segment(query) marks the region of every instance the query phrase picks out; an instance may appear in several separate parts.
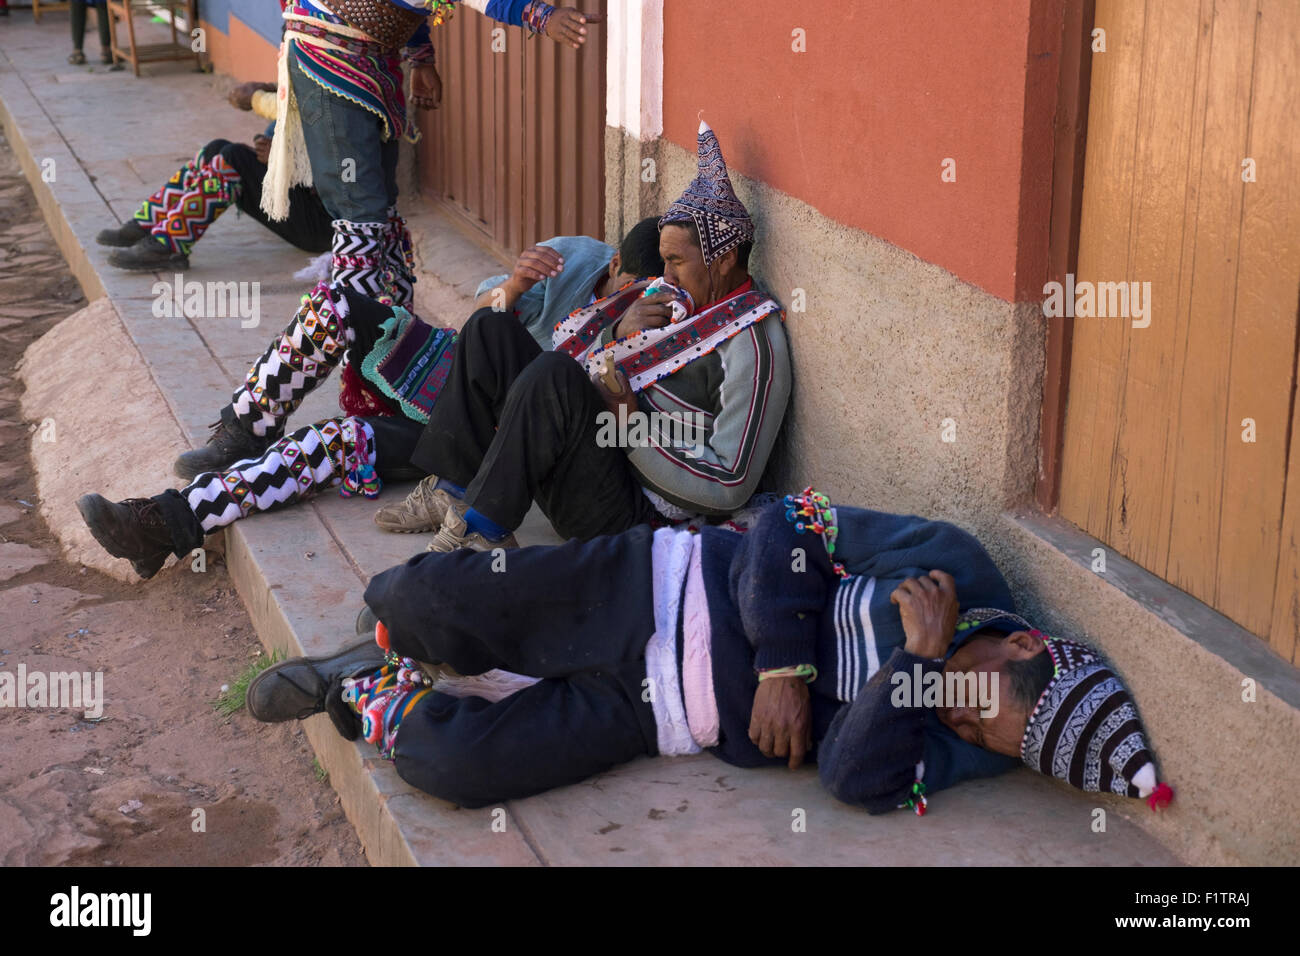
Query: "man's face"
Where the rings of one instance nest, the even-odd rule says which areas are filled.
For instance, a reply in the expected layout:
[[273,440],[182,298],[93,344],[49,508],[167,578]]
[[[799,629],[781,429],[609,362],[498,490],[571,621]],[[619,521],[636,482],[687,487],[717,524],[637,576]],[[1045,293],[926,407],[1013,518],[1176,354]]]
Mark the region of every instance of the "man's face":
[[[968,701],[968,706],[935,708],[938,718],[965,741],[995,752],[1015,757],[1020,757],[1020,747],[1029,719],[1029,710],[1015,700],[1011,691],[1012,680],[1004,665],[1011,659],[1024,660],[1044,651],[1043,642],[1023,631],[1005,636],[976,635],[961,646],[945,663],[944,672],[986,674],[989,689],[996,687],[996,715],[982,718],[979,702]],[[997,674],[997,683],[993,683],[993,674]]]
[[712,301],[709,269],[705,266],[701,250],[690,229],[681,225],[671,224],[663,227],[660,232],[659,250],[665,264],[664,278],[670,283],[689,292],[698,308]]

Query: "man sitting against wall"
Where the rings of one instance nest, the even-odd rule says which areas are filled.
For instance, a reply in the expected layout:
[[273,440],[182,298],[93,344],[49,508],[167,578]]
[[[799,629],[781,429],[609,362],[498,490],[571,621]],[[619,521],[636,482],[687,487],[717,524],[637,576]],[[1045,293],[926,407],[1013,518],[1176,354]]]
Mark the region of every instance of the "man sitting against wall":
[[294,659],[273,666],[250,683],[246,704],[254,718],[274,723],[326,711],[343,737],[374,742],[408,784],[467,808],[487,806],[575,783],[640,756],[710,753],[737,767],[816,762],[823,785],[838,798],[878,814],[904,805],[922,814],[930,795],[961,781],[1005,772],[1021,762],[1083,790],[1150,798],[1153,807],[1169,801],[1129,691],[1092,647],[1043,634],[1018,615],[1005,580],[976,538],[949,523],[848,507],[835,507],[809,488],[763,509],[747,534],[707,526],[699,533],[641,526],[616,535],[509,553],[502,568],[494,555],[469,551],[420,555],[373,578],[365,593],[375,636],[326,659]]
[[[790,361],[781,305],[755,284],[747,269],[755,231],[753,220],[734,193],[716,136],[703,122],[698,136],[698,175],[660,221],[659,249],[665,264],[664,279],[637,283],[574,313],[553,331],[554,352],[546,353],[516,321],[484,307],[466,322],[447,386],[411,458],[429,475],[402,506],[405,530],[438,529],[431,550],[511,548],[514,533],[535,501],[561,537],[583,540],[645,524],[662,524],[700,516],[728,516],[742,507],[755,492],[779,430],[791,387]],[[611,440],[601,430],[609,416],[629,426]],[[661,428],[691,435],[683,441],[668,439]]]

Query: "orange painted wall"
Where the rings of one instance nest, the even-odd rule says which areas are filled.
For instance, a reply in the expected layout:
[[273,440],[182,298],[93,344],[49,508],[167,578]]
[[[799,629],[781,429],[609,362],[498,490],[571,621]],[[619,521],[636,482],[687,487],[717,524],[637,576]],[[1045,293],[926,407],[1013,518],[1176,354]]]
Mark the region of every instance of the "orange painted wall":
[[241,81],[255,81],[276,82],[277,48],[232,14],[228,19],[229,33],[224,33],[205,20],[200,20],[207,31],[208,41],[208,53],[214,68],[218,72],[232,76]]
[[[664,136],[694,150],[699,110],[718,134],[730,166],[808,203],[832,219],[879,236],[1006,300],[1040,297],[1047,267],[1048,214],[1062,0],[806,0],[798,4],[768,0],[666,0],[664,18]],[[947,156],[956,160],[956,183],[940,182],[941,164]],[[806,31],[806,53],[792,52],[794,28]]]

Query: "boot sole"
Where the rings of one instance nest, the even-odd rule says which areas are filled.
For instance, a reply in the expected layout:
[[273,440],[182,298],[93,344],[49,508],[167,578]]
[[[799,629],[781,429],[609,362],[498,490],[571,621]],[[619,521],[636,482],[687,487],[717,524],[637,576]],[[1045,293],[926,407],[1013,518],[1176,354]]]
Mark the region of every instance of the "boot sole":
[[111,520],[111,515],[106,506],[113,504],[98,494],[87,494],[78,499],[76,505],[88,529],[98,544],[112,557],[130,560],[134,571],[145,581],[155,576],[165,563],[169,552],[164,552],[160,558],[135,558],[125,553],[110,540],[104,536],[103,526]]
[[140,241],[139,238],[128,241],[123,241],[116,238],[106,238],[102,236],[97,236],[96,239],[97,244],[108,247],[115,248],[130,248]]
[[175,257],[165,260],[158,260],[150,262],[121,261],[110,255],[108,260],[109,264],[118,269],[131,272],[150,272],[170,270],[187,270],[191,267],[187,257]]

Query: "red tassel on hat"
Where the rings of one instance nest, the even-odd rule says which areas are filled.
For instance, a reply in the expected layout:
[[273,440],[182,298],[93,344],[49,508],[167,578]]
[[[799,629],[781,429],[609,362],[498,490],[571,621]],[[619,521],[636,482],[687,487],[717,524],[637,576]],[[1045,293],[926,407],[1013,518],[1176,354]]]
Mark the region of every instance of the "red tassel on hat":
[[1171,803],[1175,793],[1167,783],[1160,783],[1153,792],[1149,795],[1148,800],[1149,805],[1152,810],[1156,811],[1167,806]]

